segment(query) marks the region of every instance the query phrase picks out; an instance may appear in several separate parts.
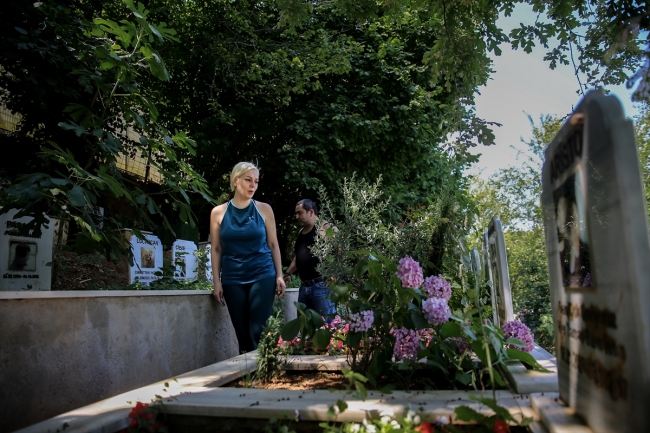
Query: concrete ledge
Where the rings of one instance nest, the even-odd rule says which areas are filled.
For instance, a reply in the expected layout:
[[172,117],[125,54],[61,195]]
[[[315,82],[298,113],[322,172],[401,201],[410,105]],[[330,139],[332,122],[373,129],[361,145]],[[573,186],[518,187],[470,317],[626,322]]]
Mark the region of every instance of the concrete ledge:
[[[454,411],[457,406],[466,405],[486,415],[491,415],[493,411],[468,397],[473,396],[492,397],[492,392],[468,391],[395,391],[389,395],[376,391],[369,391],[367,400],[362,401],[343,391],[332,392],[321,390],[303,391],[254,389],[250,388],[221,388],[220,386],[253,371],[257,353],[251,352],[170,379],[152,384],[61,415],[24,429],[18,433],[29,433],[62,431],[65,424],[65,433],[113,433],[129,424],[128,414],[137,401],[150,402],[157,395],[164,396],[165,413],[172,415],[187,415],[217,417],[265,419],[287,415],[292,416],[297,409],[304,420],[315,421],[361,422],[365,418],[379,417],[381,413],[401,415],[410,410],[420,411],[432,417],[445,415],[456,423]],[[528,397],[516,395],[508,391],[495,391],[498,404],[508,409],[514,418],[531,417],[538,420],[528,401]],[[302,366],[312,365],[323,366],[321,357],[307,356],[291,356],[290,363]],[[349,406],[346,411],[335,416],[329,414],[329,408],[340,399],[345,400]],[[342,357],[333,357],[331,368],[336,362],[341,366]]]
[[121,297],[163,296],[179,296],[202,295],[212,295],[212,290],[90,290],[86,291],[0,291],[0,300],[9,299],[56,299],[79,298]]
[[541,392],[559,392],[557,365],[557,359],[547,351],[536,344],[534,349],[530,354],[545,368],[551,371],[551,373],[546,373],[528,369],[524,364],[519,361],[511,361],[507,363],[505,373],[516,393],[527,394]]
[[531,394],[530,399],[532,408],[538,418],[549,433],[593,433],[593,431],[582,422],[576,415],[573,409],[566,406],[561,400],[558,393],[541,393],[537,394]]

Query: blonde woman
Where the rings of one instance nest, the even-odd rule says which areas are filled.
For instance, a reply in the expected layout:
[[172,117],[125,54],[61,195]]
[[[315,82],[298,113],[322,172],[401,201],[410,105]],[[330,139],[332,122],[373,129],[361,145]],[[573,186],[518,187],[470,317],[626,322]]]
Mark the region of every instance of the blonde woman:
[[283,296],[286,288],[282,273],[280,253],[278,245],[274,215],[270,205],[253,200],[253,196],[258,187],[259,179],[259,170],[254,164],[247,162],[240,162],[233,169],[230,176],[230,185],[234,195],[231,201],[214,208],[211,213],[210,223],[211,243],[211,256],[214,286],[213,294],[219,304],[227,307],[238,339],[240,353],[251,351],[257,348],[263,326],[271,314],[274,295]]

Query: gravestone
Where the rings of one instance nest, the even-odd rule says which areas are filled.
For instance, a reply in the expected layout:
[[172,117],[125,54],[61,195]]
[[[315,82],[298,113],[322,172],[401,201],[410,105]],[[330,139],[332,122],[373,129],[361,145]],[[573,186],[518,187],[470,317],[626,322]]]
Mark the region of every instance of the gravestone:
[[211,246],[210,242],[201,242],[203,243],[199,243],[199,248],[204,248],[207,254],[207,260],[204,271],[206,280],[211,283],[213,282],[213,277],[211,257]]
[[162,272],[163,258],[163,248],[160,239],[156,236],[150,233],[142,232],[145,239],[140,239],[131,233],[129,238],[134,256],[134,266],[131,266],[129,272],[129,283],[133,283],[137,280],[144,285],[149,285],[151,282],[161,278],[154,273]]
[[197,278],[198,264],[197,258],[194,254],[197,249],[195,242],[184,240],[176,240],[172,245],[172,258],[175,268],[174,278],[178,281],[192,281]]
[[490,222],[485,233],[485,239],[489,268],[489,277],[492,284],[492,303],[494,311],[494,324],[499,327],[503,326],[506,322],[514,320],[511,291],[505,242],[501,223],[498,216],[494,216]]
[[41,237],[36,237],[32,231],[23,235],[19,232],[20,227],[32,221],[30,217],[15,218],[17,210],[12,210],[0,216],[0,273],[2,277],[0,281],[0,290],[6,291],[27,290],[37,290],[46,291],[51,290],[51,268],[53,245],[53,223],[50,219],[47,227],[41,227]]
[[625,118],[621,104],[614,96],[605,96],[602,91],[592,91],[586,95],[547,149],[542,175],[543,189],[542,198],[559,376],[560,398],[596,432],[633,432],[650,431],[650,412],[647,405],[650,400],[650,251],[646,218],[646,209],[632,121]]

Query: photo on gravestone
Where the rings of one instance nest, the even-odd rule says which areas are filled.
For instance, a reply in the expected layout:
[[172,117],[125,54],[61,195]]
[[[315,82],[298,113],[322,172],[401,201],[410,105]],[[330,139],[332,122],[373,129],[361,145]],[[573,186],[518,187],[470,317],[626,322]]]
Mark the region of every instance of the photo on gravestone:
[[154,249],[146,247],[140,247],[141,265],[142,268],[156,268]]
[[586,213],[584,171],[579,164],[573,173],[558,187],[553,192],[555,207],[555,214],[557,225],[557,236],[563,284],[566,289],[581,289],[593,287],[593,277],[590,264],[589,240]]
[[36,271],[36,262],[38,247],[35,242],[14,241],[10,241],[8,261],[8,270],[25,271]]
[[188,253],[182,252],[178,252],[177,254],[176,252],[175,263],[175,276],[181,278],[185,278],[187,275],[187,266],[185,258],[185,255]]

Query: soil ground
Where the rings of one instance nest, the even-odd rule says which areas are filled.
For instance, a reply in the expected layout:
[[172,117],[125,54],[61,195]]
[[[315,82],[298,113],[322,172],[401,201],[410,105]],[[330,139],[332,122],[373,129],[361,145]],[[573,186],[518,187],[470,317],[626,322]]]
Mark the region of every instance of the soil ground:
[[225,387],[248,388],[271,389],[302,390],[324,390],[333,389],[344,390],[349,382],[340,372],[318,372],[288,371],[272,381],[267,383],[263,383],[244,378],[242,378],[224,385]]
[[117,286],[126,286],[128,283],[128,273],[125,265],[117,265],[106,259],[103,255],[96,253],[79,255],[75,252],[71,251],[60,251],[54,255],[52,264],[53,270],[52,290],[84,290],[106,288],[117,288]]

